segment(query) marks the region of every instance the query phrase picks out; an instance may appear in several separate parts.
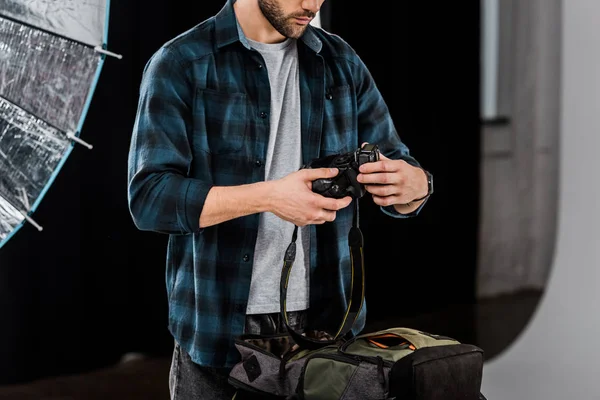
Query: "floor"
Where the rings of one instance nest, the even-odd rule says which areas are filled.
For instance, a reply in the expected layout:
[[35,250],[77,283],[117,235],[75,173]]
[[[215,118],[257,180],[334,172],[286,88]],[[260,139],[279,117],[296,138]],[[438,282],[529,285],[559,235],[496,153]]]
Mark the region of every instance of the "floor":
[[[481,301],[476,305],[456,305],[429,313],[407,318],[392,318],[373,321],[368,324],[364,331],[371,331],[396,326],[407,326],[453,337],[460,341],[476,344],[484,350],[488,360],[500,353],[513,340],[518,336],[534,312],[543,293],[531,291]],[[167,381],[171,358],[133,358],[114,367],[79,375],[40,380],[29,384],[0,387],[0,400],[169,400]]]

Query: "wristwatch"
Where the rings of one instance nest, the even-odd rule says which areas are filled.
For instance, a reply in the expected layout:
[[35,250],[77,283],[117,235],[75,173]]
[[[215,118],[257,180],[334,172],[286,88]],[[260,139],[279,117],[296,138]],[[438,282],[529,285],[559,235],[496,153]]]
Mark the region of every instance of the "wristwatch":
[[421,168],[424,172],[426,176],[427,180],[428,189],[427,190],[427,194],[421,198],[415,199],[411,202],[419,201],[423,200],[429,197],[434,192],[433,179],[433,175],[428,171],[422,168]]

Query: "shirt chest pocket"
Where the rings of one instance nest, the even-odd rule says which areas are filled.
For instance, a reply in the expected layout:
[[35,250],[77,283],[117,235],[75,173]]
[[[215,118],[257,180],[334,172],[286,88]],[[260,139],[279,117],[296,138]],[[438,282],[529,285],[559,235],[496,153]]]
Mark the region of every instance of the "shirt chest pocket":
[[325,97],[325,110],[323,123],[322,146],[322,153],[327,154],[331,154],[342,153],[355,150],[358,146],[357,126],[356,117],[356,104],[352,89],[349,84],[344,86],[331,87],[327,89]]
[[246,138],[247,119],[247,96],[243,93],[235,93],[203,88],[199,88],[196,92],[194,107],[194,128],[193,145],[195,149],[204,151],[213,154],[225,154],[240,151]]

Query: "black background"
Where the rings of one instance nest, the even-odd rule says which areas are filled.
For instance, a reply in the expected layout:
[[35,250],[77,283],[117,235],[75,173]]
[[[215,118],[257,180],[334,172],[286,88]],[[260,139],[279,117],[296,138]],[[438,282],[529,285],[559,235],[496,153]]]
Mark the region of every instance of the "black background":
[[[22,382],[37,378],[90,370],[114,363],[126,352],[139,351],[159,355],[169,354],[173,344],[166,327],[167,315],[164,281],[165,236],[136,230],[128,213],[126,195],[127,157],[142,70],[149,57],[162,43],[220,10],[223,1],[132,0],[112,3],[108,49],[124,56],[122,60],[107,57],[81,137],[94,145],[93,151],[77,145],[33,217],[44,227],[43,233],[26,224],[0,251],[0,384]],[[417,314],[475,301],[475,285],[479,200],[479,2],[397,2],[354,5],[343,0],[328,0],[323,11],[323,25],[349,42],[368,65],[388,103],[400,135],[423,166],[434,173],[436,192],[418,218],[398,221],[383,215],[369,199],[362,200],[361,221],[364,233],[367,274],[368,322]],[[460,340],[473,342],[474,330],[465,317],[459,330],[450,324],[443,333],[452,334]]]

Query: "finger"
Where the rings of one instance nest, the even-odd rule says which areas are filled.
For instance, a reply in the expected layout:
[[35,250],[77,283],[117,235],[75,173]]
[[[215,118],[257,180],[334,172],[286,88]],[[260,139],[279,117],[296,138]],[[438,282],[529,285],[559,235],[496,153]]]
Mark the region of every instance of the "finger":
[[376,204],[380,206],[389,206],[395,204],[400,204],[399,198],[396,196],[382,196],[372,195],[373,201]]
[[376,173],[362,174],[357,174],[357,182],[365,184],[383,184],[381,185],[390,184],[394,184],[402,182],[400,178],[397,173],[381,172],[374,172]]
[[353,199],[349,196],[347,196],[341,199],[336,199],[336,206],[335,210],[339,210],[345,208],[350,205]]
[[336,211],[329,211],[325,210],[324,212],[324,216],[323,218],[325,221],[332,222],[335,220],[336,216]]
[[321,195],[317,195],[320,199],[317,204],[320,207],[326,210],[339,210],[346,207],[351,203],[352,199],[349,195],[341,199],[329,198]]
[[366,145],[370,143],[367,142],[363,142],[360,147],[362,148]]
[[323,209],[317,214],[313,220],[314,225],[315,224],[322,224],[326,222],[331,222],[335,220],[336,216],[336,211],[329,210],[325,210]]
[[380,197],[395,196],[399,196],[399,193],[397,193],[395,187],[392,185],[366,185],[365,187],[367,191],[373,195],[380,196]]
[[362,173],[385,172],[394,172],[399,171],[395,160],[385,159],[387,160],[382,160],[374,162],[370,162],[362,164],[358,170]]
[[304,177],[307,181],[313,181],[317,179],[328,178],[333,178],[339,174],[339,169],[335,168],[317,168],[313,169],[302,169],[301,171]]

